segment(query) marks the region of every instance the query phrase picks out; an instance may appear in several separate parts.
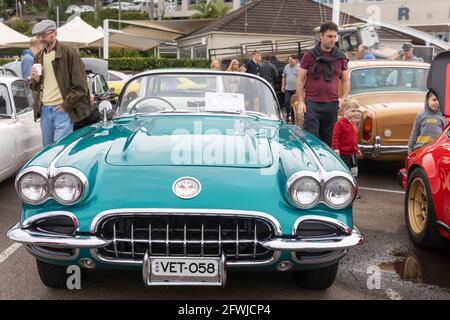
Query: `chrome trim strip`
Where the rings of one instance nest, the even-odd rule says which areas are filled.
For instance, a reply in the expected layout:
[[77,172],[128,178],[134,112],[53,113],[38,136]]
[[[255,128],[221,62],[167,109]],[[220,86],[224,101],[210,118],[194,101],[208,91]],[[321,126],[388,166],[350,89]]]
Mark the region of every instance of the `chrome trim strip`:
[[73,213],[65,211],[55,211],[51,212],[48,212],[35,215],[30,217],[24,221],[21,225],[22,228],[27,228],[37,221],[43,219],[50,217],[63,216],[69,217],[73,221],[75,226],[76,226],[75,231],[76,232],[80,231],[79,230],[79,223],[77,218]]
[[76,144],[84,138],[84,136],[83,136],[69,144],[67,147],[63,148],[60,152],[50,163],[47,170],[47,176],[49,177],[53,177],[56,169],[56,164],[64,155],[68,153],[74,148]]
[[205,112],[192,112],[187,110],[184,112],[180,111],[171,113],[170,112],[160,113],[162,112],[157,113],[157,112],[141,114],[137,115],[133,114],[124,114],[116,117],[111,120],[119,120],[128,118],[139,117],[153,117],[176,116],[198,116],[221,117],[230,117],[234,118],[238,117],[242,117],[254,119],[257,116],[260,120],[264,120],[277,122],[281,122],[284,120],[277,118],[275,118],[268,116],[257,115],[242,113],[238,113],[234,114]]
[[16,242],[28,245],[45,246],[59,248],[94,248],[103,247],[109,245],[112,241],[108,241],[92,236],[72,236],[56,235],[47,233],[28,230],[20,228],[18,223],[7,232],[7,237]]
[[297,258],[297,252],[293,252],[291,253],[291,257],[294,262],[298,264],[304,265],[315,264],[320,264],[327,263],[339,260],[344,257],[347,253],[347,250],[338,250],[327,254],[319,256],[312,257],[308,257],[300,259]]
[[196,216],[209,215],[214,216],[243,217],[256,218],[260,217],[270,221],[275,229],[275,236],[281,236],[282,234],[281,224],[273,216],[263,212],[256,211],[234,210],[230,210],[226,209],[222,210],[216,209],[190,209],[168,208],[119,208],[117,209],[104,211],[95,216],[91,224],[90,231],[93,235],[96,232],[99,224],[103,219],[116,216],[132,215],[139,216],[169,214],[173,214],[191,216],[189,215]]
[[352,235],[343,237],[324,238],[312,240],[306,239],[279,239],[269,240],[261,243],[262,246],[268,249],[274,250],[291,251],[297,251],[316,252],[332,250],[345,250],[360,244],[364,241],[364,238],[358,230],[359,229],[353,228]]
[[336,219],[315,215],[308,215],[298,218],[295,223],[292,230],[292,234],[295,236],[299,225],[303,222],[309,220],[317,221],[321,221],[335,225],[337,227],[342,230],[345,234],[350,235],[351,235],[351,229],[344,223]]

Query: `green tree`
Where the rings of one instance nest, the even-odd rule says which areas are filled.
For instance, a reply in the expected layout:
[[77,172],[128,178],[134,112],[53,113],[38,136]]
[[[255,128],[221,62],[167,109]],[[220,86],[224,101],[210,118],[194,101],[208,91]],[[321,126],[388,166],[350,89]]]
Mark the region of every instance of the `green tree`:
[[191,17],[193,19],[203,19],[220,18],[224,16],[229,12],[231,8],[225,4],[223,0],[212,0],[208,3],[204,0],[199,3],[191,6],[191,11],[192,9],[198,12]]
[[10,25],[11,28],[20,33],[24,34],[28,36],[32,36],[31,35],[32,28],[30,23],[26,21],[18,19],[17,20],[13,20],[15,21]]
[[213,10],[216,16],[215,17],[215,18],[219,18],[223,17],[228,14],[231,9],[228,5],[225,4],[223,0],[215,0],[213,4]]
[[7,18],[7,14],[6,9],[8,8],[8,4],[7,1],[3,0],[0,0],[0,16],[4,18]]

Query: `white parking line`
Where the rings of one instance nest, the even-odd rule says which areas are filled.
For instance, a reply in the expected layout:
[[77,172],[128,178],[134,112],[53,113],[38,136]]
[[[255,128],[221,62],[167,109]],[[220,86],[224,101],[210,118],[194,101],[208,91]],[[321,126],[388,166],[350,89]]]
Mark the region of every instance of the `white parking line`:
[[8,257],[10,256],[23,245],[19,243],[15,243],[8,247],[7,249],[0,253],[0,264],[7,260]]
[[373,188],[365,187],[358,187],[359,190],[371,191],[382,192],[388,193],[401,194],[405,194],[405,192],[403,191],[392,190],[384,189]]

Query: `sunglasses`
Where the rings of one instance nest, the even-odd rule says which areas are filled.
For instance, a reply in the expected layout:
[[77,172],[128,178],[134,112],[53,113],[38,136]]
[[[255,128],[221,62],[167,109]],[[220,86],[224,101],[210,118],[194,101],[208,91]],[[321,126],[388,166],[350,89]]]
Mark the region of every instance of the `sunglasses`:
[[55,32],[53,29],[52,31],[51,31],[41,34],[36,35],[36,38],[44,38]]

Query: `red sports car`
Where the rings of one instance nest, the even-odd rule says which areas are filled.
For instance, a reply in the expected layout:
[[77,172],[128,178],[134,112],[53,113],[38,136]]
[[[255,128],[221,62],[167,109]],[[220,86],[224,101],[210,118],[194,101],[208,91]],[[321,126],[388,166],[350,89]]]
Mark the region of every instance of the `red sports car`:
[[439,54],[431,65],[427,83],[428,89],[433,90],[439,99],[441,110],[447,120],[447,125],[440,137],[435,142],[410,153],[406,160],[406,167],[399,172],[399,180],[405,192],[405,218],[409,235],[414,244],[424,247],[441,247],[449,245],[450,235],[450,123],[450,51]]

